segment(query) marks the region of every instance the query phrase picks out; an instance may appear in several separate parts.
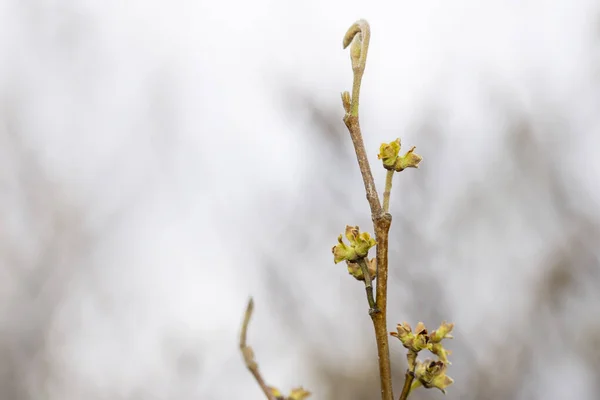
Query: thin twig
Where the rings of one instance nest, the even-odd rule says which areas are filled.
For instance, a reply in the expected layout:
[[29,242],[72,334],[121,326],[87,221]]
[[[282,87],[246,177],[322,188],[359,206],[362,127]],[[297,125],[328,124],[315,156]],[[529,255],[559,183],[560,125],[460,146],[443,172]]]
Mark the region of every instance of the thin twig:
[[371,278],[365,258],[360,258],[357,262],[361,268],[364,278],[366,293],[370,309],[369,310],[369,314],[375,313],[379,311],[376,306],[373,293],[372,278]]
[[389,210],[390,198],[393,178],[395,170],[387,170],[386,178],[386,182],[383,197],[383,212],[387,213]]
[[344,121],[349,131],[354,147],[365,188],[366,196],[370,206],[377,243],[377,273],[376,312],[370,313],[373,322],[377,344],[381,386],[381,394],[382,400],[393,400],[393,394],[389,350],[386,312],[387,308],[388,248],[388,235],[391,222],[391,215],[383,211],[375,185],[363,140],[359,122],[359,100],[362,77],[365,69],[370,37],[370,28],[366,20],[359,20],[350,27],[344,38],[344,48],[352,44],[350,49],[353,71],[353,87],[349,107],[344,99],[348,97],[347,93],[342,95],[346,112]]
[[252,348],[246,344],[247,332],[253,309],[253,299],[250,297],[244,316],[244,318],[240,336],[240,347],[244,360],[246,366],[255,378],[268,400],[276,400],[276,398],[262,377],[258,369],[258,365],[255,360]]
[[414,372],[409,369],[406,370],[404,385],[403,386],[402,392],[399,398],[399,400],[407,400],[411,390],[412,383],[414,379]]
[[344,117],[344,121],[350,133],[359,166],[365,187],[367,198],[371,209],[372,215],[377,216],[382,214],[381,204],[378,196],[363,140],[360,128],[358,110],[361,82],[365,67],[370,37],[370,28],[368,24],[365,20],[360,20],[351,26],[344,38],[344,49],[356,40],[360,47],[360,55],[358,59],[352,58],[353,76],[353,86],[351,99],[350,110]]

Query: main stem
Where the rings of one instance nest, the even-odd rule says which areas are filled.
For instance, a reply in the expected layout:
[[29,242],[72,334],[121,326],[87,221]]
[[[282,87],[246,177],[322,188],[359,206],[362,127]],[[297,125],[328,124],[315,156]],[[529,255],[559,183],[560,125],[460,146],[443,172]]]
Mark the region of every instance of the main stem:
[[372,320],[374,327],[378,352],[381,387],[382,400],[393,400],[393,394],[389,348],[387,322],[387,291],[388,269],[388,236],[392,218],[389,213],[383,213],[373,218],[377,244],[376,251],[377,263],[376,298],[376,309],[380,311],[371,315]]
[[377,312],[370,313],[374,327],[378,352],[378,357],[381,385],[381,400],[393,400],[393,393],[388,339],[387,318],[388,239],[388,235],[391,222],[391,215],[383,210],[378,196],[363,140],[359,122],[359,101],[361,82],[365,67],[370,37],[370,29],[368,23],[363,20],[359,20],[349,28],[344,38],[344,48],[354,43],[360,46],[360,51],[355,47],[351,47],[351,58],[354,78],[350,108],[343,119],[349,131],[354,147],[365,188],[367,199],[369,203],[377,242],[377,255],[376,306]]
[[[370,206],[377,244],[377,252],[376,308],[379,312],[371,313],[377,343],[381,390],[381,400],[393,400],[393,394],[387,324],[387,291],[388,269],[388,235],[391,223],[391,215],[383,211],[377,192],[362,137],[358,116],[351,113],[346,114],[344,121],[350,133],[354,147],[365,188],[366,196]],[[359,91],[355,78],[353,90],[355,94],[352,99],[352,104],[359,99],[355,96]]]

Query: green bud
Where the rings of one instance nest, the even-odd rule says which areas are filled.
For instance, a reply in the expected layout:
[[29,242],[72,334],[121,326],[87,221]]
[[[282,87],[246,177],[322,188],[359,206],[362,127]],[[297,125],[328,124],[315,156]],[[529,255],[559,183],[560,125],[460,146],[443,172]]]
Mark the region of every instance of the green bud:
[[351,97],[349,92],[348,91],[344,91],[341,95],[343,106],[346,113],[350,113],[351,103]]
[[362,33],[357,33],[354,37],[351,43],[350,48],[350,54],[352,66],[354,68],[356,68],[360,66],[360,62],[362,43]]

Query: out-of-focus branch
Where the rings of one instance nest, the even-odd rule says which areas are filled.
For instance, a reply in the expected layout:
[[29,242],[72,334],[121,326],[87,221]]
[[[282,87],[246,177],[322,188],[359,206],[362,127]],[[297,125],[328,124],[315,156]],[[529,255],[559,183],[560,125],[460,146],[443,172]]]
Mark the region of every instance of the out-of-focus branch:
[[260,386],[267,399],[272,400],[276,400],[276,398],[266,383],[259,371],[258,366],[255,360],[254,353],[251,347],[247,345],[247,332],[253,309],[253,299],[250,298],[245,312],[240,337],[240,347],[244,360],[246,366]]

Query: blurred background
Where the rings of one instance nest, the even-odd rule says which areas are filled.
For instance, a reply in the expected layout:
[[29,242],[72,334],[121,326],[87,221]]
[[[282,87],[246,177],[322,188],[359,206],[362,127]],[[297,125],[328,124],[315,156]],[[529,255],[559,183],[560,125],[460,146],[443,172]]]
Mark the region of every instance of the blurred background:
[[[600,108],[600,3],[591,0],[519,1],[491,0],[415,1],[161,1],[1,0],[0,9],[0,397],[4,400],[262,399],[262,393],[242,363],[237,340],[246,301],[252,294],[256,306],[248,337],[267,382],[286,392],[299,384],[314,392],[313,399],[374,399],[379,391],[375,344],[362,285],[351,278],[342,264],[334,265],[330,249],[347,223],[371,231],[369,210],[352,146],[344,124],[339,92],[351,89],[352,76],[348,52],[341,49],[344,32],[359,17],[371,22],[372,37],[361,99],[361,124],[380,193],[385,174],[376,159],[379,143],[400,137],[405,150],[415,145],[424,159],[419,168],[396,175],[391,200],[389,330],[402,321],[435,327],[444,319],[455,323],[449,399],[600,399]],[[397,393],[403,380],[405,353],[399,341],[390,341]],[[440,399],[441,392],[421,389],[411,399]]]

